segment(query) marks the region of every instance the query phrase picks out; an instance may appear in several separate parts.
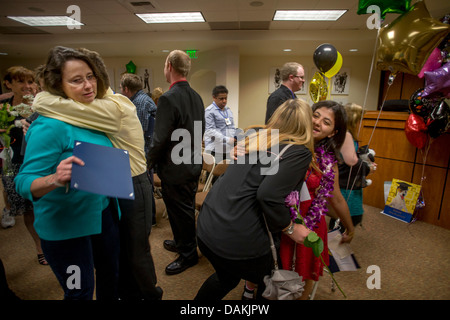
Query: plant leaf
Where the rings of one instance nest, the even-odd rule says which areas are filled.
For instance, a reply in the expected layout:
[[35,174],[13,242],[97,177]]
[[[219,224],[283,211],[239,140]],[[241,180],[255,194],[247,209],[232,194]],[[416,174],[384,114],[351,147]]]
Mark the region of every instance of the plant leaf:
[[319,236],[319,241],[314,242],[312,248],[313,253],[316,257],[320,257],[320,256],[324,249],[324,245],[322,240]]
[[308,241],[312,243],[313,243],[319,240],[321,238],[314,232],[310,232],[307,237]]
[[314,232],[310,232],[306,238],[305,237],[304,243],[303,243],[305,247],[308,247],[312,249],[313,253],[316,257],[320,256],[324,249],[324,244],[321,238]]

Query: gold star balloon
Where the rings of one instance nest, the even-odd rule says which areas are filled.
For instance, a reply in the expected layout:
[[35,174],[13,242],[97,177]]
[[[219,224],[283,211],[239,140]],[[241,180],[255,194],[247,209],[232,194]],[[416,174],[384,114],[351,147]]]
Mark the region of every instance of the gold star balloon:
[[393,73],[400,72],[410,73],[416,75],[420,72],[428,57],[432,52],[446,36],[449,32],[450,26],[432,18],[429,13],[423,1],[419,1],[406,13],[395,19],[392,23],[381,28],[379,34],[379,42],[377,50],[377,68],[380,70],[387,70]]

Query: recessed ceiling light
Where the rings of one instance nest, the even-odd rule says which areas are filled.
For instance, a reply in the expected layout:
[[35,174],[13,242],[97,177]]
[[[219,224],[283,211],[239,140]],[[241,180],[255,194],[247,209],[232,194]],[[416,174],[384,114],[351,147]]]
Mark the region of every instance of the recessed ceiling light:
[[265,4],[261,1],[252,1],[250,4],[250,6],[255,7],[259,7],[264,5]]
[[351,49],[348,51],[352,52],[356,52],[359,50],[357,49]]
[[339,19],[347,10],[277,10],[274,16],[273,20],[276,21],[335,21]]
[[66,16],[7,16],[7,18],[26,24],[30,26],[66,26],[85,25],[78,21]]
[[283,49],[284,52],[290,52],[293,50],[291,49]]
[[181,12],[179,13],[155,13],[135,14],[140,18],[147,23],[181,23],[202,22],[206,22],[201,12]]
[[35,7],[28,7],[28,10],[35,12],[45,12],[45,10],[41,8]]

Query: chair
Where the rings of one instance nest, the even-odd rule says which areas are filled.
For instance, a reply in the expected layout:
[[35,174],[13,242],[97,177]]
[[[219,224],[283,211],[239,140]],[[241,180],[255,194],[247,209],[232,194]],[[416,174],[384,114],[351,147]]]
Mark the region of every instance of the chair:
[[[153,181],[155,193],[155,198],[160,199],[162,198],[161,187],[161,180],[157,174],[155,172],[153,175]],[[163,218],[168,218],[167,211],[166,207],[162,215]]]
[[[202,172],[199,179],[198,189],[197,192],[202,192],[204,189],[211,175],[211,173],[214,169],[216,164],[215,165],[215,160],[212,155],[207,153],[202,154],[203,163],[202,168]],[[153,175],[155,191],[159,198],[162,198],[161,189],[161,180],[156,173]],[[165,207],[162,217],[164,218],[168,218],[167,210]]]
[[209,177],[215,166],[215,161],[214,156],[208,153],[202,153],[203,164],[202,168],[202,172],[200,176],[197,192],[201,192],[203,191],[207,181]]
[[159,177],[155,172],[153,175],[153,182],[155,190],[155,192],[158,198],[162,198],[161,189],[161,181]]
[[213,170],[209,176],[206,182],[202,192],[197,192],[195,199],[195,207],[196,217],[197,217],[200,210],[206,197],[212,186],[214,177],[218,177],[225,173],[226,170],[231,160],[225,159],[216,164]]

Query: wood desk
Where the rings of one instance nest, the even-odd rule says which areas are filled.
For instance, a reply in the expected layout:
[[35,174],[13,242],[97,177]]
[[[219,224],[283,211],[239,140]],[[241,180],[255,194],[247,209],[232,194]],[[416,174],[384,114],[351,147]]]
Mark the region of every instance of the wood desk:
[[364,189],[364,204],[384,209],[384,182],[395,178],[414,183],[420,185],[423,175],[422,187],[425,207],[419,210],[418,219],[450,230],[450,178],[449,174],[450,162],[450,134],[446,133],[440,136],[431,143],[430,149],[426,158],[424,152],[410,144],[405,135],[405,123],[408,118],[409,114],[405,112],[381,112],[378,123],[376,123],[380,111],[367,111],[364,117],[360,137],[360,146],[367,145],[376,152],[375,161],[378,165],[376,172],[367,177],[373,181],[372,185]]

